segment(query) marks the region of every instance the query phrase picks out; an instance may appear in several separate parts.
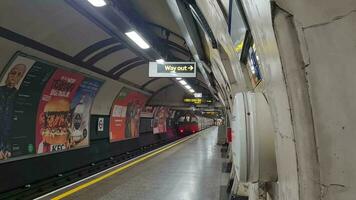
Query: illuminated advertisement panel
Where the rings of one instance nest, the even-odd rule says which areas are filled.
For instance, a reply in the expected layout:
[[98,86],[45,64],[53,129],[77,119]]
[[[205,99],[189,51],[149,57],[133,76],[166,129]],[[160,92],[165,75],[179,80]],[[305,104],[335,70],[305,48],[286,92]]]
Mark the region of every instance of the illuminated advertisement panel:
[[70,139],[70,130],[72,122],[71,113],[71,102],[82,81],[84,80],[84,76],[64,71],[65,70],[59,69],[52,75],[50,80],[48,81],[41,98],[37,114],[36,135],[36,147],[37,153],[43,153],[68,149],[72,147],[72,142]]
[[37,153],[46,153],[86,146],[88,145],[90,110],[93,100],[102,83],[101,81],[86,77],[78,73],[70,72],[36,58],[20,53],[16,53],[2,73],[0,83],[0,161],[6,161],[6,160],[27,155],[32,156]]
[[169,108],[167,107],[156,107],[154,111],[153,126],[153,134],[164,133],[168,132],[167,131],[167,117],[168,119],[170,115]]
[[66,150],[76,148],[85,147],[89,145],[89,131],[90,109],[95,97],[95,96],[101,85],[101,82],[91,78],[87,78],[80,74],[65,71],[61,69],[57,69],[48,82],[43,92],[40,102],[37,114],[36,135],[36,147],[37,153],[45,153]]
[[141,93],[124,87],[125,88],[121,89],[114,101],[111,109],[110,124],[110,141],[113,142],[139,137],[139,127],[141,112],[145,105],[147,98],[148,97]]

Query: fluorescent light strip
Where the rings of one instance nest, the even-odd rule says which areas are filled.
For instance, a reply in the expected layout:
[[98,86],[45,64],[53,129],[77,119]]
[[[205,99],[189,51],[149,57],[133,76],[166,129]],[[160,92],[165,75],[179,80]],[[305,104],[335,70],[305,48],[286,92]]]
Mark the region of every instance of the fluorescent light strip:
[[182,78],[176,78],[176,80],[182,80]]
[[155,61],[159,64],[164,64],[165,60],[164,62],[164,59],[158,59]]
[[89,0],[87,1],[93,5],[93,6],[98,7],[103,7],[103,6],[107,5],[105,1],[106,0]]
[[189,92],[193,93],[196,92],[192,89],[190,89]]
[[185,85],[185,88],[189,90],[190,89],[192,89],[191,86],[187,85]]
[[183,85],[187,85],[187,82],[183,80],[178,81]]
[[147,49],[151,47],[150,46],[136,31],[133,31],[125,33],[130,39],[136,43],[139,47],[143,49]]

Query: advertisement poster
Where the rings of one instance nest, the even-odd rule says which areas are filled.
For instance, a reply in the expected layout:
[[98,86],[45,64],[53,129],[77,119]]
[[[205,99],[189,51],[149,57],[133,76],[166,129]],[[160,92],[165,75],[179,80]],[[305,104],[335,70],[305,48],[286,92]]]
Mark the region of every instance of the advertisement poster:
[[164,133],[168,132],[167,131],[167,119],[169,116],[170,115],[169,108],[165,107],[156,107],[154,113],[153,131],[153,134]]
[[70,148],[88,146],[89,144],[89,134],[90,122],[89,124],[90,116],[90,112],[91,106],[98,91],[101,85],[101,82],[94,79],[89,78],[85,78],[76,92],[74,97],[71,102],[70,113],[70,117],[71,119],[69,129],[69,136],[68,140],[70,145],[69,146]]
[[12,141],[12,156],[18,156],[35,153],[35,139],[36,119],[38,103],[41,97],[43,88],[45,87],[46,83],[51,76],[54,72],[55,68],[51,66],[38,62],[36,62],[28,72],[20,88],[14,105],[13,118]]
[[0,160],[4,160],[9,158],[13,156],[13,145],[12,147],[13,130],[14,126],[13,121],[13,116],[15,105],[16,99],[18,95],[20,87],[27,73],[33,65],[35,61],[26,58],[21,56],[17,56],[10,64],[3,74],[1,78],[0,85]]
[[37,113],[36,134],[36,153],[45,153],[69,149],[75,146],[76,142],[71,139],[70,135],[71,135],[70,131],[73,125],[72,118],[71,103],[75,96],[76,92],[84,79],[82,75],[65,71],[61,69],[57,69],[48,82],[43,90]]
[[112,106],[110,120],[110,141],[113,142],[138,137],[139,135],[139,127],[141,112],[145,105],[147,98],[146,96],[136,91],[131,90],[127,88],[123,88],[115,99]]
[[145,106],[141,112],[141,117],[144,118],[153,118],[154,108],[153,106]]

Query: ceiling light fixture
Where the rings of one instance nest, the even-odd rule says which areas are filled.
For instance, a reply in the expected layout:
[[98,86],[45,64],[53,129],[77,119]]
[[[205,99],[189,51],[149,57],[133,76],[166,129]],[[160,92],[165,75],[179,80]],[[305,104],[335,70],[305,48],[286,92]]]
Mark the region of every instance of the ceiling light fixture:
[[93,5],[93,6],[98,7],[102,7],[107,5],[108,4],[104,1],[106,0],[89,0],[87,1]]
[[143,49],[147,49],[151,47],[150,46],[136,31],[132,31],[125,33],[130,39],[136,43],[139,47]]
[[190,89],[189,92],[194,93],[196,92],[192,89]]
[[182,80],[182,78],[176,78],[176,80]]
[[197,98],[202,98],[202,93],[194,93],[194,97]]
[[191,86],[187,85],[185,85],[185,88],[189,90],[190,89],[192,89]]
[[158,59],[155,61],[159,64],[164,64],[165,60],[164,62],[164,59]]
[[178,81],[183,85],[187,85],[187,82],[183,80]]

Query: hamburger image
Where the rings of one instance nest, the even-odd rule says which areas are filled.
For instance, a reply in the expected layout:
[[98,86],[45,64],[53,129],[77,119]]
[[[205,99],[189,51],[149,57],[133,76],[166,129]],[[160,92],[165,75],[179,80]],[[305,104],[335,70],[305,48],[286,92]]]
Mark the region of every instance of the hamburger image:
[[69,132],[68,127],[70,127],[70,101],[66,98],[52,98],[44,107],[44,114],[42,123],[42,130],[41,132],[44,143],[52,145],[58,145],[62,144],[64,145],[68,142]]

